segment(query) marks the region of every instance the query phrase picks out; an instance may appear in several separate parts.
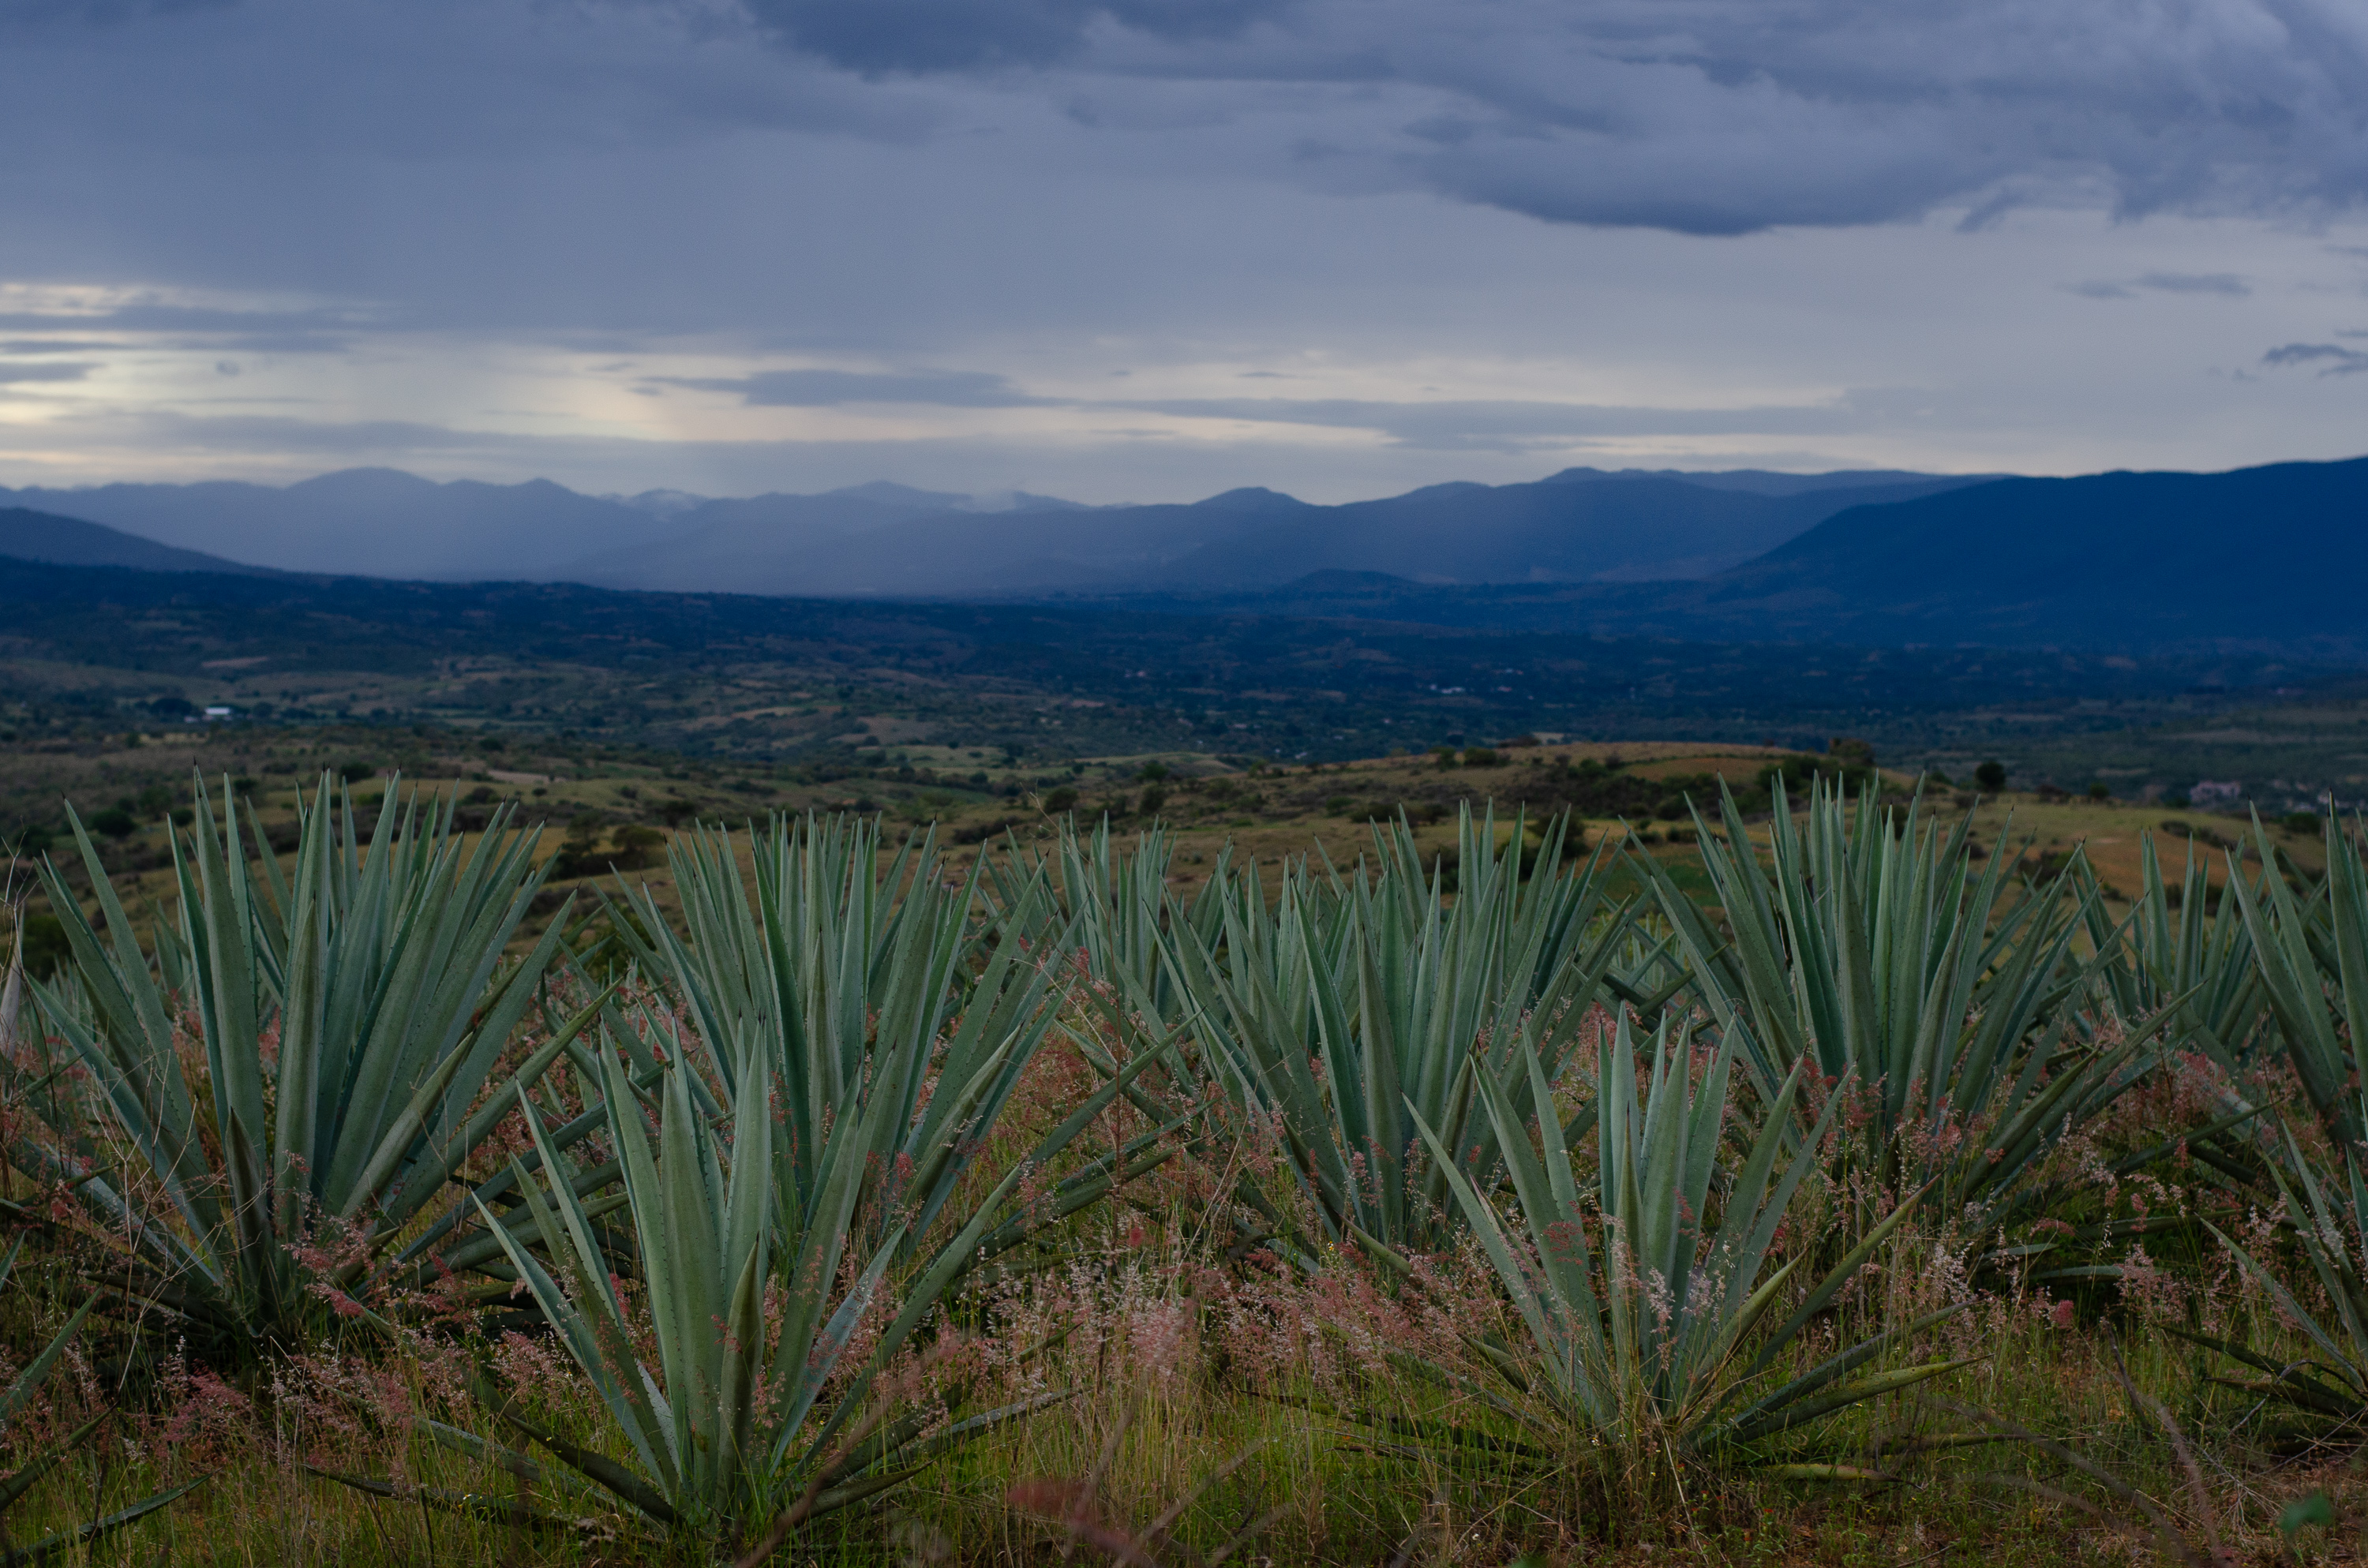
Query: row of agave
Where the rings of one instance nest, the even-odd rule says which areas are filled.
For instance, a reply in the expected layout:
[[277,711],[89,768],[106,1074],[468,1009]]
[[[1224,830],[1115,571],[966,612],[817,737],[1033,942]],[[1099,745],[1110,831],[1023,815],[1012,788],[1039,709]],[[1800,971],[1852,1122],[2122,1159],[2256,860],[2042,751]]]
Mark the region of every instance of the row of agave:
[[[458,1270],[527,1292],[609,1406],[634,1462],[581,1446],[488,1390],[505,1441],[423,1422],[427,1434],[533,1479],[582,1475],[656,1528],[768,1551],[809,1519],[893,1487],[942,1451],[1033,1407],[952,1411],[885,1399],[882,1378],[955,1318],[977,1277],[1229,1120],[1274,1130],[1301,1201],[1238,1185],[1216,1204],[1245,1239],[1307,1267],[1354,1251],[1418,1290],[1414,1256],[1476,1242],[1530,1343],[1474,1329],[1473,1355],[1502,1379],[1488,1405],[1566,1450],[1751,1458],[1810,1475],[1847,1472],[1791,1437],[1833,1411],[1947,1369],[1883,1362],[1929,1324],[1905,1324],[1804,1367],[1804,1332],[1922,1201],[2021,1263],[2006,1227],[2056,1202],[2046,1156],[2179,1042],[2235,1062],[2271,1016],[2319,1111],[2340,1130],[2368,1123],[2346,1033],[2368,1002],[2368,886],[2356,845],[2329,824],[2328,881],[2297,895],[2263,840],[2264,871],[2210,918],[2202,895],[2174,904],[2153,862],[2135,915],[2116,925],[2081,862],[2044,878],[1918,818],[1822,791],[1774,817],[1764,858],[1731,803],[1699,836],[1722,920],[1709,919],[1660,864],[1601,852],[1565,865],[1564,829],[1463,818],[1452,871],[1425,861],[1405,824],[1377,833],[1371,863],[1217,867],[1189,901],[1172,890],[1168,840],[1061,833],[1047,852],[1017,844],[952,878],[926,835],[889,851],[872,823],[823,818],[681,835],[671,850],[678,918],[643,888],[602,901],[613,962],[597,976],[570,909],[519,941],[542,883],[535,835],[503,818],[473,839],[455,832],[450,803],[389,799],[365,843],[326,779],[301,812],[290,869],[228,799],[174,843],[177,894],[145,950],[84,835],[95,922],[54,868],[45,874],[74,952],[70,974],[34,997],[80,1074],[17,1051],[5,1067],[15,1169],[87,1214],[84,1299],[232,1364],[303,1343],[331,1301],[350,1310]],[[2290,1137],[2278,1177],[2346,1323],[2318,1334],[2335,1369],[2280,1373],[2299,1400],[2368,1402],[2368,1299],[2334,1226],[2368,1218],[2361,1171],[2338,1188]],[[1099,1071],[1098,1086],[1024,1149],[997,1137],[1007,1104],[1055,1029]],[[1835,1183],[1839,1158],[1899,1200],[1833,1248],[1777,1244],[1811,1176]],[[1087,1135],[1122,1097],[1139,1132],[1107,1147]],[[506,1127],[524,1122],[528,1147],[495,1165]]]

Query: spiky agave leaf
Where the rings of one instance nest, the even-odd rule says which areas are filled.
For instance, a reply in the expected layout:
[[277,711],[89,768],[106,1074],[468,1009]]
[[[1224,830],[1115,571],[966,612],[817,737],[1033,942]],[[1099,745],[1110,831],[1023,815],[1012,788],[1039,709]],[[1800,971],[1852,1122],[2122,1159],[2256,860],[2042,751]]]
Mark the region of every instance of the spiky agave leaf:
[[2313,1367],[2273,1363],[2231,1343],[2211,1343],[2271,1374],[2271,1387],[2307,1409],[2349,1419],[2368,1409],[2368,1266],[2359,1250],[2368,1244],[2368,1175],[2362,1167],[2362,1129],[2368,1129],[2368,1091],[2361,1082],[2360,1030],[2368,1024],[2368,871],[2359,838],[2331,813],[2325,824],[2327,870],[2322,889],[2300,894],[2291,886],[2266,832],[2254,824],[2263,870],[2255,887],[2233,873],[2228,885],[2250,938],[2282,1044],[2332,1149],[2316,1156],[2286,1128],[2271,1171],[2285,1214],[2333,1310],[2323,1317],[2307,1310],[2268,1264],[2214,1227],[2214,1233],[2271,1293],[2285,1314],[2300,1324],[2325,1358]]
[[1441,1166],[1423,1154],[1422,1122],[1486,1176],[1497,1167],[1497,1133],[1474,1097],[1486,1081],[1528,1108],[1534,1091],[1520,1065],[1523,1050],[1538,1056],[1549,1085],[1557,1079],[1625,948],[1627,912],[1607,901],[1600,853],[1565,875],[1560,860],[1565,821],[1548,824],[1533,874],[1520,869],[1525,824],[1499,848],[1492,815],[1463,812],[1455,885],[1425,869],[1406,824],[1376,831],[1375,870],[1319,876],[1288,866],[1272,910],[1252,884],[1224,902],[1214,930],[1170,920],[1170,958],[1193,1012],[1192,1026],[1237,1098],[1277,1119],[1295,1174],[1336,1241],[1361,1240],[1387,1251],[1449,1245],[1463,1224]]
[[[1975,872],[1968,817],[1949,831],[1919,822],[1917,803],[1896,815],[1866,791],[1852,812],[1841,787],[1814,783],[1799,825],[1779,778],[1765,865],[1731,793],[1723,785],[1718,828],[1696,815],[1699,851],[1731,933],[1717,934],[1658,861],[1634,858],[1680,944],[1697,998],[1726,1036],[1737,1040],[1763,1096],[1804,1062],[1832,1085],[1852,1080],[1870,1108],[1859,1155],[1910,1185],[1941,1176],[1944,1210],[1999,1215],[2065,1135],[2102,1110],[2135,1081],[2150,1059],[2131,1039],[2111,1049],[2065,1041],[2059,1024],[2085,973],[2073,944],[2094,908],[2073,869],[2009,900],[2011,858],[1999,854]],[[1996,1130],[1977,1142],[1962,1136],[1977,1127]]]
[[[177,1314],[208,1354],[239,1356],[298,1333],[313,1310],[294,1253],[323,1221],[347,1227],[359,1255],[336,1281],[348,1289],[494,1129],[474,1108],[560,946],[560,920],[521,961],[504,955],[541,882],[534,834],[511,830],[506,812],[472,846],[453,827],[450,804],[396,803],[393,784],[365,853],[349,797],[339,812],[326,774],[301,815],[294,874],[286,880],[259,837],[253,854],[227,790],[219,822],[200,780],[196,823],[173,840],[177,896],[169,949],[188,988],[176,1000],[196,1013],[211,1096],[199,1098],[175,1049],[175,1001],[146,956],[79,819],[73,827],[107,928],[103,939],[53,865],[42,870],[74,955],[71,986],[35,988],[44,1012],[93,1076],[87,1112],[139,1166],[141,1200],[93,1173],[100,1149],[72,1126],[17,1141],[10,1158],[43,1178],[70,1181],[82,1202],[125,1243],[116,1278]],[[529,1066],[539,1073],[564,1042],[553,1042]]]
[[[1895,1341],[1940,1319],[1936,1316],[1849,1348],[1736,1411],[1735,1404],[1791,1350],[1804,1327],[1844,1287],[1924,1194],[1915,1193],[1811,1290],[1784,1324],[1762,1334],[1760,1324],[1808,1254],[1769,1271],[1768,1253],[1816,1158],[1815,1144],[1835,1111],[1830,1100],[1807,1140],[1788,1137],[1791,1108],[1808,1063],[1798,1061],[1749,1127],[1748,1153],[1721,1183],[1718,1155],[1734,1045],[1723,1038],[1697,1081],[1690,1072],[1691,1042],[1685,1028],[1658,1028],[1646,1087],[1640,1098],[1634,1041],[1624,1021],[1605,1051],[1600,1076],[1598,1189],[1592,1210],[1583,1204],[1568,1146],[1554,1117],[1535,1117],[1536,1145],[1520,1104],[1491,1082],[1481,1089],[1509,1171],[1511,1224],[1427,1125],[1423,1133],[1449,1176],[1455,1197],[1530,1335],[1529,1355],[1474,1343],[1521,1392],[1543,1398],[1554,1416],[1531,1422],[1554,1438],[1557,1421],[1635,1460],[1656,1452],[1734,1456],[1848,1405],[1939,1374],[1958,1363],[1926,1362],[1850,1382],[1840,1381]],[[1533,1054],[1524,1052],[1534,1092],[1543,1092],[1543,1072]],[[1721,1210],[1715,1231],[1702,1229],[1713,1207]]]
[[[729,1114],[730,1140],[689,1089],[694,1059],[680,1052],[665,1068],[655,1142],[614,1048],[602,1052],[609,1124],[620,1154],[620,1182],[632,1216],[656,1358],[645,1362],[587,1212],[568,1179],[573,1169],[529,1110],[542,1171],[517,1177],[535,1219],[532,1238],[484,1213],[489,1228],[622,1429],[638,1463],[629,1470],[519,1422],[530,1437],[655,1522],[733,1538],[803,1495],[808,1517],[862,1499],[946,1448],[948,1433],[929,1434],[926,1417],[862,1428],[877,1379],[986,1256],[999,1230],[1041,1222],[1011,1201],[1027,1172],[1056,1158],[1120,1092],[1109,1083],[1011,1168],[955,1230],[899,1277],[891,1272],[907,1252],[908,1224],[892,1224],[866,1251],[859,1206],[879,1120],[896,1117],[901,1101],[893,1092],[859,1097],[833,1125],[818,1161],[818,1201],[800,1215],[780,1214],[769,1075],[745,1072]],[[851,1373],[845,1361],[866,1314],[892,1290],[900,1304]],[[939,1092],[974,1105],[1020,1042],[1013,1039],[965,1085],[941,1085]],[[975,1416],[948,1430],[959,1438],[986,1429]],[[844,1267],[859,1256],[852,1285],[833,1297]],[[981,1127],[972,1121],[962,1142],[975,1149]],[[767,1290],[778,1282],[774,1313],[768,1317]]]

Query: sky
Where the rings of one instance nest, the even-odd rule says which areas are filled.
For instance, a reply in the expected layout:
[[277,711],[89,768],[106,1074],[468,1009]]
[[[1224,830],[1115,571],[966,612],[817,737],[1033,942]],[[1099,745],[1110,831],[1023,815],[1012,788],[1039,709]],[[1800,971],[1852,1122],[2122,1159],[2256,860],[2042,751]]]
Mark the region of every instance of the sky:
[[507,482],[544,476],[590,493],[815,491],[877,479],[985,494],[1021,489],[1097,502],[1188,500],[1248,483],[1334,502],[1454,480],[1525,481],[1568,466],[2077,472],[2113,468],[2211,469],[2368,453],[2368,17],[2360,0],[0,0],[0,484],[296,478],[355,465]]

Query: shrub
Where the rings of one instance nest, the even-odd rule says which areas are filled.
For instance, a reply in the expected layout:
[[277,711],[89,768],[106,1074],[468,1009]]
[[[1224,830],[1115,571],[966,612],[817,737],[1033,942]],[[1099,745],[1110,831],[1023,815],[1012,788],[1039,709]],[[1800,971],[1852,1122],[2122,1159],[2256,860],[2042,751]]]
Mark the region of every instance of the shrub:
[[131,812],[120,805],[107,808],[94,814],[89,824],[105,836],[120,840],[137,831],[139,824]]
[[1465,767],[1490,767],[1501,765],[1503,759],[1497,751],[1486,747],[1473,747],[1463,751],[1462,760]]
[[612,863],[619,869],[638,869],[653,864],[658,858],[666,841],[664,834],[657,829],[644,825],[633,824],[618,828],[611,838],[617,853]]
[[1169,777],[1170,771],[1166,765],[1153,760],[1143,765],[1137,772],[1138,778],[1145,782],[1155,783]]
[[2306,812],[2297,812],[2286,814],[2281,824],[2285,832],[2295,835],[2316,832],[2320,824],[2317,813]]
[[1995,760],[1986,760],[1977,766],[1974,774],[1975,782],[1982,791],[1996,793],[2004,790],[2007,783],[2007,771],[2002,764]]
[[1079,797],[1078,792],[1074,787],[1062,786],[1048,792],[1043,798],[1043,807],[1046,812],[1054,814],[1064,813],[1075,809]]

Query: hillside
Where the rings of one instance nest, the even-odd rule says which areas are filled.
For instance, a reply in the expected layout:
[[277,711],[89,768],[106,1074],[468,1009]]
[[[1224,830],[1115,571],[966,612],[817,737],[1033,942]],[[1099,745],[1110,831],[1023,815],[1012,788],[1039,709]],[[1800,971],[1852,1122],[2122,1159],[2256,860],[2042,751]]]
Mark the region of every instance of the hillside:
[[1847,506],[1756,559],[1697,582],[1436,585],[1389,574],[1315,573],[1278,589],[1228,594],[1144,596],[1144,608],[1323,617],[1613,637],[1668,637],[1697,641],[2067,648],[2143,656],[2240,651],[2351,665],[2368,662],[2368,631],[2357,606],[2357,585],[2368,578],[2368,458],[2340,462],[2280,464],[2215,474],[2119,472],[2067,479],[1998,479],[1919,497]]
[[1743,605],[1789,629],[1828,619],[1839,636],[1882,641],[1919,636],[1996,643],[2327,642],[2365,647],[2358,589],[2368,578],[2368,457],[2343,462],[2280,464],[2214,474],[2116,472],[2066,479],[2014,478],[1908,502],[1850,508],[1718,581],[1701,601],[1707,614]]
[[0,507],[0,556],[62,565],[131,567],[153,572],[200,572],[273,576],[270,570],[194,551],[178,549],[84,520],[20,507]]

